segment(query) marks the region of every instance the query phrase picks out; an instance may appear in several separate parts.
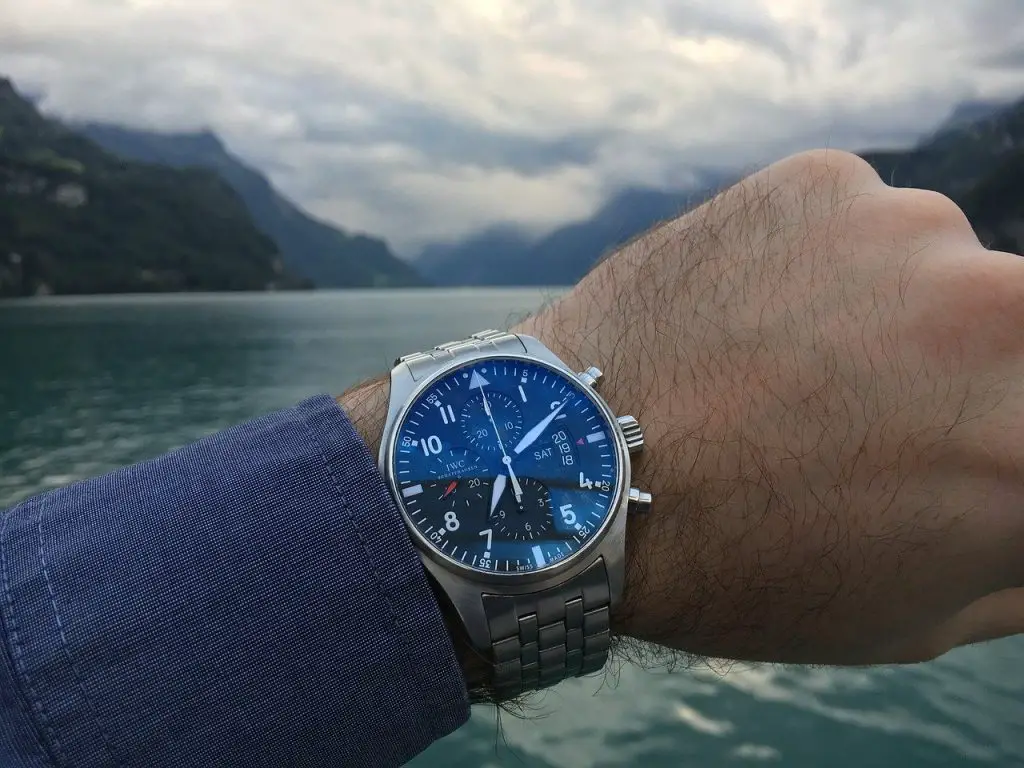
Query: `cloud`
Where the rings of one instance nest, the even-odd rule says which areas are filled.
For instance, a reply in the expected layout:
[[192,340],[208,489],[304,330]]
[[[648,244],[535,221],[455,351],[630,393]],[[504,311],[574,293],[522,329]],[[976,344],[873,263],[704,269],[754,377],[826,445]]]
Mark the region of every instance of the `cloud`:
[[499,222],[514,221],[538,231],[590,214],[616,188],[637,184],[672,186],[686,183],[695,167],[752,165],[803,147],[825,144],[849,148],[905,143],[935,125],[962,99],[1014,97],[1024,92],[1024,0],[620,0],[260,0],[0,0],[0,67],[22,88],[43,94],[43,107],[60,116],[174,131],[210,127],[240,156],[268,173],[281,189],[311,210],[348,228],[382,234],[406,254],[433,239],[449,240]]

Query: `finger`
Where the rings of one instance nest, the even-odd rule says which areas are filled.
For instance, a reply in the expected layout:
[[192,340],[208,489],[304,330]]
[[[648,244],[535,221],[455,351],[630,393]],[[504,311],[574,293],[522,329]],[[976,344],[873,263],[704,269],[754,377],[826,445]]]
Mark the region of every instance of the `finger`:
[[1024,588],[1014,588],[1000,591],[979,599],[962,610],[948,621],[946,625],[939,630],[939,635],[947,649],[1024,633]]

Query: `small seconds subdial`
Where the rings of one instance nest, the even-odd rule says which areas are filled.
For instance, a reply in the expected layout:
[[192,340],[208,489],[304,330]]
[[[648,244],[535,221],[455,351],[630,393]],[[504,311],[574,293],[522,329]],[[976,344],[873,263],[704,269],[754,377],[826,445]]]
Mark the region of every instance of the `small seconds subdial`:
[[460,447],[450,449],[435,458],[432,463],[431,472],[438,480],[430,485],[438,492],[438,500],[448,507],[457,511],[483,507],[486,503],[485,494],[489,492],[490,483],[485,466],[479,455],[469,449]]
[[[490,453],[496,452],[501,453],[499,439],[508,453],[520,438],[523,427],[523,418],[521,410],[515,401],[505,393],[494,390],[490,390],[485,393],[479,391],[465,402],[460,412],[460,421],[463,433],[471,445],[478,450]],[[490,411],[489,416],[484,404],[484,396]]]
[[482,478],[473,477],[471,478],[453,478],[433,484],[433,488],[437,494],[439,505],[449,511],[445,515],[445,522],[475,517],[478,510],[485,510],[486,497],[490,490],[490,484],[484,482]]
[[514,540],[533,540],[551,532],[553,526],[550,494],[543,482],[530,477],[520,477],[521,496],[517,501],[512,484],[507,485],[492,515],[492,523],[496,532],[506,538]]
[[473,528],[486,512],[491,483],[485,466],[479,455],[466,448],[458,447],[447,450],[433,459],[429,469],[435,480],[423,484],[426,502],[438,510],[443,510],[442,522],[449,535],[455,535],[463,524]]

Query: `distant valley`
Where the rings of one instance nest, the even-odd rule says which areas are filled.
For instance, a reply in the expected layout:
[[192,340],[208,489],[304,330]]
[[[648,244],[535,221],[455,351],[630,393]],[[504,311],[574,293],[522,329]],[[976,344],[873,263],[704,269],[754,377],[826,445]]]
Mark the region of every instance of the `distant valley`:
[[[602,255],[649,229],[655,224],[681,214],[736,180],[739,174],[709,173],[700,187],[676,192],[636,188],[618,193],[592,217],[562,227],[535,241],[513,226],[495,227],[456,243],[427,246],[415,263],[430,280],[441,285],[568,285],[582,277]],[[870,151],[862,153],[886,181],[899,186],[918,186],[943,192],[957,201],[964,209],[980,236],[990,247],[1024,253],[1024,102],[1010,105],[971,101],[958,107],[939,129],[910,150]]]
[[532,240],[512,226],[492,228],[456,244],[428,246],[415,262],[427,278],[438,285],[571,285],[584,275],[601,255],[645,231],[658,222],[668,219],[705,200],[727,183],[727,176],[708,174],[699,189],[676,191],[637,188],[620,191],[592,217],[560,227],[540,240]]

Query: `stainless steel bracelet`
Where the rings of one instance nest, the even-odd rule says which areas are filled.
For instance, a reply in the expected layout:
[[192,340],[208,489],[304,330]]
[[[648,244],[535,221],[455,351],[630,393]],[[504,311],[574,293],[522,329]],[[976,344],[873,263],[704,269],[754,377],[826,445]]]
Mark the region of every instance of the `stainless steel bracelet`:
[[495,330],[483,330],[465,339],[447,342],[436,346],[430,350],[408,354],[397,359],[395,365],[405,363],[413,379],[418,381],[426,373],[433,370],[438,362],[445,362],[457,357],[483,352],[509,352],[522,353],[527,351],[517,335],[508,332]]
[[492,640],[491,646],[494,674],[491,684],[500,699],[549,686],[564,679],[598,671],[606,663],[610,641],[610,596],[607,572],[603,560],[599,559],[585,571],[564,584],[538,592],[519,595],[483,595],[483,602]]
[[[490,648],[477,648],[484,653],[490,652],[493,674],[490,684],[498,696],[503,698],[552,685],[564,679],[601,670],[607,660],[610,643],[610,590],[607,570],[603,559],[599,559],[586,570],[564,583],[538,592],[519,594],[481,594],[491,642]],[[401,356],[395,364],[405,364],[412,378],[417,381],[435,370],[438,364],[463,356],[470,357],[481,352],[523,353],[527,350],[517,335],[497,330],[484,330],[464,339],[441,344],[430,350]]]

